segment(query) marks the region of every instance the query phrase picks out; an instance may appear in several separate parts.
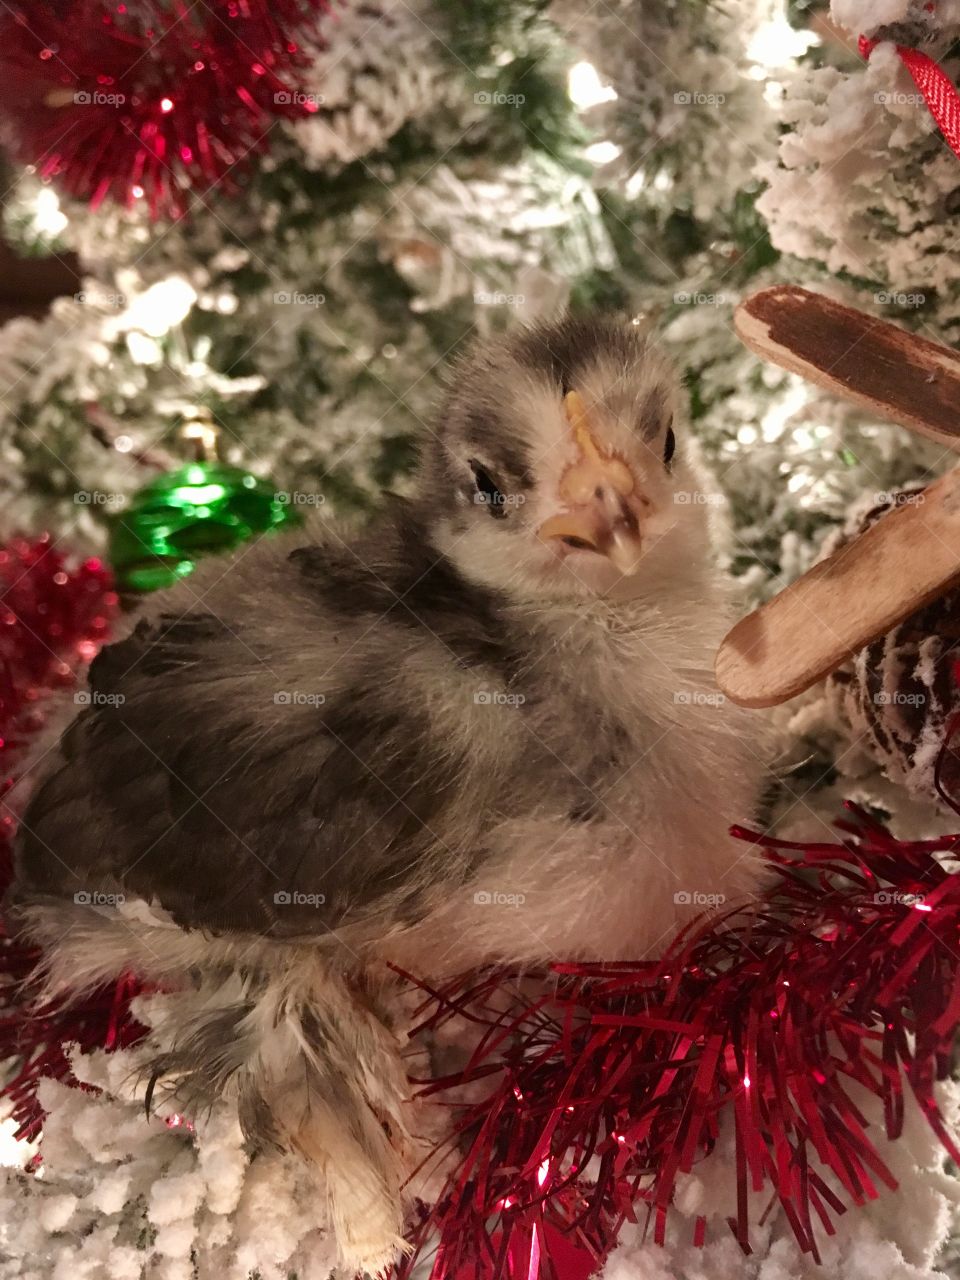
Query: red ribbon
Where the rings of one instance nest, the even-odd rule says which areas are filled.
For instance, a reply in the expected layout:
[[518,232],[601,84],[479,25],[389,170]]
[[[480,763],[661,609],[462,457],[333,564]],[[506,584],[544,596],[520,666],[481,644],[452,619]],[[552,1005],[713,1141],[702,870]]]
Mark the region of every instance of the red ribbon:
[[[948,144],[960,159],[960,95],[952,81],[943,69],[926,54],[914,48],[897,44],[897,52],[909,72]],[[862,56],[867,59],[880,42],[861,35],[859,42],[859,49]]]

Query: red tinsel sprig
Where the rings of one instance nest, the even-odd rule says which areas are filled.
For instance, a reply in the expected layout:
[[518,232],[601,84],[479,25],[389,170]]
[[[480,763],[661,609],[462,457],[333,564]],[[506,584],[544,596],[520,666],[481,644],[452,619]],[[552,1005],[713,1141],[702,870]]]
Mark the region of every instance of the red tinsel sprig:
[[[945,1075],[960,1016],[960,882],[939,859],[960,849],[960,836],[902,842],[860,808],[849,805],[840,843],[802,844],[737,831],[767,852],[773,882],[760,902],[687,930],[659,962],[556,966],[537,997],[523,997],[509,975],[496,974],[431,996],[426,1027],[464,1014],[484,1030],[470,1064],[457,1078],[427,1083],[421,1092],[457,1102],[457,1087],[489,1081],[484,1101],[465,1103],[453,1141],[463,1147],[458,1169],[414,1235],[415,1253],[397,1269],[407,1279],[429,1245],[441,1242],[430,1276],[494,1280],[528,1274],[570,1280],[572,1265],[556,1266],[557,1233],[581,1249],[581,1275],[600,1265],[615,1245],[622,1224],[642,1212],[662,1244],[677,1179],[713,1149],[723,1125],[734,1137],[737,1208],[727,1224],[745,1252],[750,1248],[749,1192],[768,1191],[780,1204],[802,1249],[817,1258],[817,1232],[832,1232],[834,1216],[896,1185],[856,1099],[863,1089],[881,1099],[887,1136],[900,1134],[908,1089],[954,1160],[960,1153],[938,1110],[933,1084]],[[708,1223],[700,1218],[693,1229],[694,1244],[705,1243]],[[843,1190],[839,1197],[826,1180],[828,1171]]]
[[[79,675],[106,640],[118,605],[109,572],[98,559],[90,558],[76,564],[46,536],[31,541],[18,538],[0,548],[0,896],[7,891],[12,873],[12,837],[21,799],[18,791],[29,780],[23,777],[29,745],[46,722],[46,707],[51,695],[75,687]],[[43,1117],[35,1094],[40,1080],[51,1077],[73,1082],[67,1048],[76,1044],[84,1052],[125,1047],[145,1032],[130,1014],[130,1002],[139,990],[128,978],[91,994],[67,1008],[35,1007],[30,981],[40,958],[38,950],[6,935],[0,925],[0,1059],[14,1067],[2,1091],[7,1110],[19,1124],[18,1137],[35,1138]]]
[[228,193],[248,156],[266,146],[272,124],[279,119],[301,119],[318,110],[315,98],[300,91],[295,74],[306,62],[298,38],[329,10],[329,0],[155,0],[130,5],[113,0],[33,0],[0,7],[0,107],[11,124],[18,157],[70,194],[97,206],[109,199],[129,207],[143,198],[154,217],[182,215],[191,189],[201,194],[216,184]]
[[78,670],[90,661],[106,638],[118,604],[109,572],[99,559],[89,558],[75,567],[47,534],[32,541],[20,537],[0,547],[0,772],[8,774],[13,756],[42,725],[41,703],[46,693],[73,685]]
[[36,1095],[43,1079],[54,1079],[76,1086],[69,1055],[76,1048],[82,1053],[121,1050],[138,1042],[147,1031],[131,1014],[130,1002],[144,991],[141,983],[127,974],[110,986],[100,988],[67,1006],[37,1006],[30,1004],[30,977],[40,954],[7,941],[0,950],[1,993],[11,983],[18,984],[19,995],[0,999],[0,1052],[16,1064],[13,1076],[2,1087],[3,1111],[17,1123],[16,1138],[32,1142],[41,1132],[44,1114]]

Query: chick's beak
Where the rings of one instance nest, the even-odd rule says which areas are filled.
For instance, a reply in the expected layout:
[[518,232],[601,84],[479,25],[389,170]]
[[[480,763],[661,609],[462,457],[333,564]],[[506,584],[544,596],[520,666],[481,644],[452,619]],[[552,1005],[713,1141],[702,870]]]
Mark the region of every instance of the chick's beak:
[[605,555],[622,575],[629,576],[638,571],[642,553],[640,518],[646,502],[640,493],[634,473],[622,459],[601,450],[591,429],[582,396],[571,390],[564,398],[564,408],[577,448],[577,456],[564,472],[560,482],[560,496],[564,510],[546,520],[538,529],[538,536],[545,541],[555,540]]

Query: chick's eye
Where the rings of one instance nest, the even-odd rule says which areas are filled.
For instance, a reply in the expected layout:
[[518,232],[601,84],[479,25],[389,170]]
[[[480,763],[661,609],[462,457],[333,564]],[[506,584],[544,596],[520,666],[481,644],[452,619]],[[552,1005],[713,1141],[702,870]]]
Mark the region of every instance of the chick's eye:
[[491,515],[495,518],[503,518],[506,514],[506,505],[504,496],[492,476],[478,463],[474,460],[470,460],[470,465],[473,472],[476,488],[475,500],[478,504],[485,505]]
[[672,426],[666,433],[664,447],[664,462],[668,467],[673,458],[676,447],[676,438]]

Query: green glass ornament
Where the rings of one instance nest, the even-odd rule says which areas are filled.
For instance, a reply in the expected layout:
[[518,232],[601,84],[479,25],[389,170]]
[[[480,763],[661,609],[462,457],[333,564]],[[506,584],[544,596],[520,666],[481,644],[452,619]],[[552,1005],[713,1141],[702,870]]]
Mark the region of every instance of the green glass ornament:
[[229,551],[257,535],[286,526],[293,527],[302,523],[299,512],[284,501],[273,485],[240,468],[213,460],[196,460],[171,473],[164,474],[137,493],[130,507],[114,517],[110,540],[110,556],[118,587],[122,590],[143,593],[170,586],[191,573],[202,556]]

